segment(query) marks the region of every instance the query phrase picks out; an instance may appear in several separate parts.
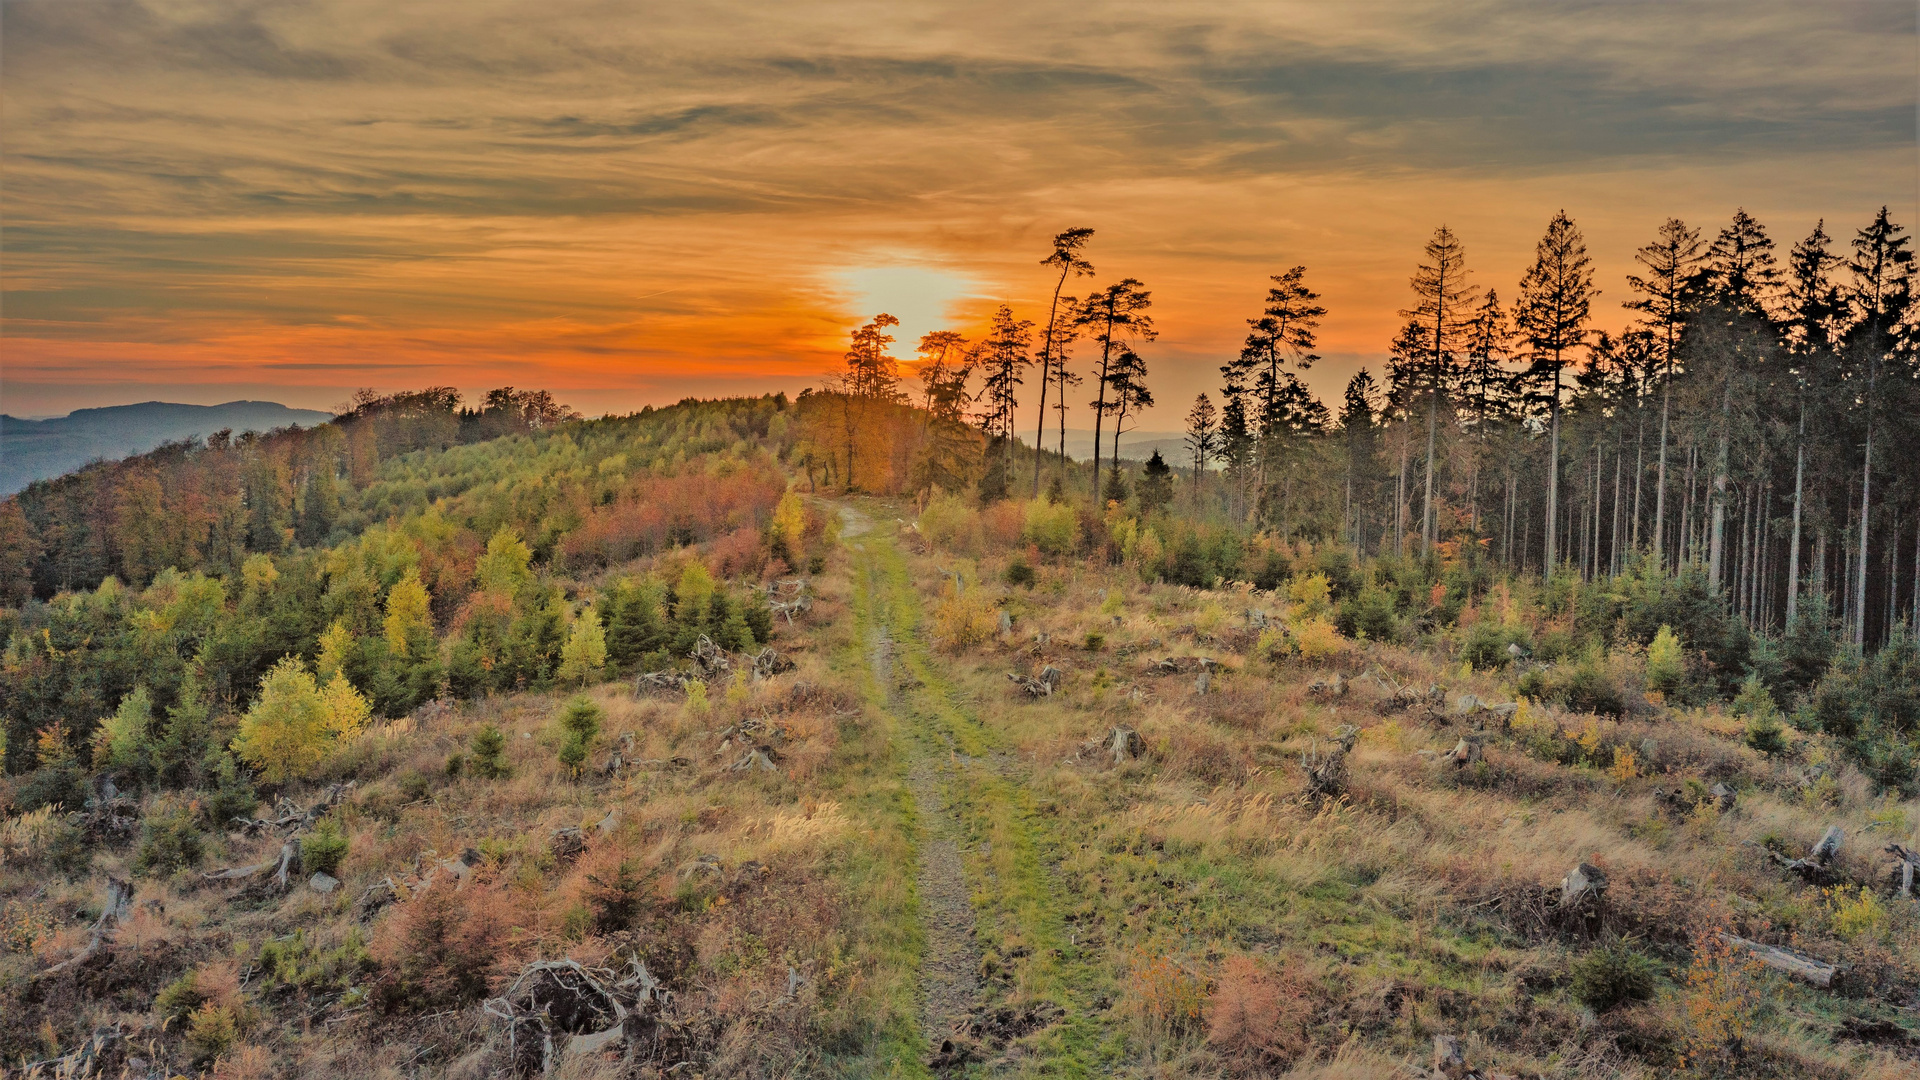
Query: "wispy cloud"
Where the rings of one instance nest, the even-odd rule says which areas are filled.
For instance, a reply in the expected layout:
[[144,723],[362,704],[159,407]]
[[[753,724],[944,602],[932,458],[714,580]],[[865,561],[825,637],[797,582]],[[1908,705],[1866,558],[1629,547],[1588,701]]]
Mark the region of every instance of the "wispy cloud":
[[[628,398],[818,372],[859,318],[836,275],[882,249],[962,275],[986,292],[957,310],[1033,304],[1046,287],[1034,264],[1051,232],[1072,223],[1096,226],[1095,264],[1149,280],[1162,307],[1161,400],[1177,403],[1205,384],[1275,268],[1305,261],[1328,298],[1327,352],[1361,358],[1383,350],[1417,245],[1443,219],[1462,232],[1487,283],[1510,281],[1547,215],[1564,206],[1587,228],[1607,289],[1616,292],[1632,248],[1668,213],[1711,223],[1744,204],[1790,240],[1822,215],[1843,226],[1887,201],[1912,220],[1916,41],[1911,7],[1894,3],[1560,3],[811,5],[550,3],[12,0],[0,53],[6,129],[5,391],[13,399],[127,381],[243,381],[260,365],[331,387],[355,364],[381,385],[496,373]],[[1323,390],[1353,366],[1328,362]]]

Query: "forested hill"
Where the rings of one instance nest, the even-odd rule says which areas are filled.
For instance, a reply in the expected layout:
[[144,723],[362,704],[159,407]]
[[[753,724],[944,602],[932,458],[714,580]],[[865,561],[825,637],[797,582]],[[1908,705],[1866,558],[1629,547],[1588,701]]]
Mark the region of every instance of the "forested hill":
[[209,406],[151,401],[135,404],[77,410],[64,417],[33,421],[0,414],[0,495],[11,494],[38,480],[56,477],[97,459],[113,459],[144,453],[166,442],[208,436],[222,430],[266,432],[296,425],[309,427],[329,421],[334,414],[260,401],[235,401]]

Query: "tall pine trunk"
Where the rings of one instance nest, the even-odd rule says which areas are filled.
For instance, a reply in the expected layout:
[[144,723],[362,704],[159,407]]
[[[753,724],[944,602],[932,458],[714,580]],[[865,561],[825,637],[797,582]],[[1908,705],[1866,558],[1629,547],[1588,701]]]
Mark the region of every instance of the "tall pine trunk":
[[1556,519],[1559,495],[1558,459],[1560,432],[1560,355],[1557,349],[1555,353],[1554,377],[1551,406],[1549,471],[1545,525],[1543,576],[1551,576],[1555,566],[1556,550]]

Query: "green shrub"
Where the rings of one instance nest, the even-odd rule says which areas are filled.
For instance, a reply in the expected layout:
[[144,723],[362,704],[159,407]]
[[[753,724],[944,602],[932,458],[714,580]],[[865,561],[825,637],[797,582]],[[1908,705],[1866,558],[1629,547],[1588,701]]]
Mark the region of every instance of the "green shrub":
[[594,927],[600,932],[624,930],[632,926],[643,905],[646,880],[633,860],[621,860],[607,875],[589,874],[585,898],[592,911]]
[[1292,574],[1291,564],[1285,553],[1277,549],[1268,549],[1253,574],[1252,581],[1256,588],[1265,591],[1271,591],[1281,588]]
[[58,810],[75,811],[83,807],[87,796],[84,779],[78,768],[67,764],[44,765],[29,773],[15,793],[15,810],[21,812],[32,811],[51,805]]
[[484,779],[502,779],[510,776],[511,770],[504,757],[506,739],[498,727],[489,723],[474,733],[468,745],[472,753],[471,766],[473,774]]
[[1649,1000],[1653,995],[1659,968],[1652,959],[1631,948],[1627,942],[1614,940],[1595,948],[1574,963],[1572,971],[1572,991],[1575,999],[1596,1013],[1602,1013],[1628,1002]]
[[330,817],[322,820],[313,831],[301,838],[301,858],[303,871],[334,874],[349,851],[349,840],[336,821]]
[[1084,644],[1087,651],[1098,651],[1105,646],[1105,638],[1103,633],[1096,631],[1090,631],[1085,635]]
[[1525,626],[1516,624],[1503,624],[1490,621],[1480,621],[1469,628],[1461,648],[1461,659],[1471,664],[1475,670],[1494,670],[1505,666],[1512,659],[1507,646],[1516,644],[1531,651],[1531,634]]
[[255,966],[269,989],[290,988],[312,993],[335,991],[347,988],[373,969],[373,962],[360,931],[356,928],[349,930],[340,944],[331,948],[324,948],[303,929],[296,930],[292,935],[271,939],[262,944]]
[[161,1020],[163,1028],[177,1029],[206,1001],[206,997],[197,990],[197,973],[190,970],[163,988],[155,997],[154,1010]]
[[1560,664],[1544,669],[1530,670],[1521,677],[1518,686],[1519,692],[1528,698],[1559,703],[1572,711],[1624,717],[1627,710],[1627,694],[1604,664],[1604,655],[1596,646],[1577,662]]
[[1336,626],[1342,634],[1357,639],[1361,637],[1377,641],[1392,642],[1396,635],[1396,610],[1393,594],[1381,585],[1369,583],[1341,604],[1337,616]]
[[135,871],[143,875],[163,876],[198,865],[204,853],[204,836],[188,807],[175,805],[149,814],[142,826],[142,837],[134,864]]
[[187,1044],[194,1062],[204,1064],[219,1058],[235,1045],[239,1038],[239,1018],[233,1008],[204,1002],[189,1017]]
[[209,829],[224,830],[237,818],[251,817],[258,804],[258,795],[253,785],[239,769],[231,754],[222,751],[213,770],[217,785],[201,802],[202,816]]
[[568,701],[558,720],[561,729],[570,737],[589,743],[599,735],[605,712],[588,697],[576,696]]
[[40,856],[43,864],[71,879],[81,879],[90,872],[93,854],[90,838],[84,829],[57,819],[49,828],[42,842]]
[[1767,687],[1758,675],[1750,675],[1731,705],[1732,714],[1746,719],[1744,740],[1748,746],[1761,753],[1771,755],[1782,753],[1787,747],[1779,711]]
[[1015,557],[1008,565],[1003,575],[1004,581],[1010,586],[1026,588],[1031,588],[1036,583],[1037,577],[1034,568],[1023,558]]

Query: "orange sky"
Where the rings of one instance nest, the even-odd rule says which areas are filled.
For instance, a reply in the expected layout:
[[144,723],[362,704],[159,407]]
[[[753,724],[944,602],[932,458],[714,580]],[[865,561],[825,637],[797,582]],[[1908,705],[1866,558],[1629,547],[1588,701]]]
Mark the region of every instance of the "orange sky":
[[1360,363],[1377,364],[1408,300],[1406,279],[1432,227],[1445,221],[1464,239],[1476,282],[1508,295],[1549,215],[1564,207],[1585,230],[1598,270],[1600,325],[1617,327],[1631,252],[1670,214],[1714,230],[1742,204],[1787,248],[1821,218],[1843,239],[1884,202],[1909,226],[1916,220],[1916,35],[1912,3],[974,4],[666,5],[327,0],[297,5],[203,0],[15,0],[4,7],[0,409],[21,416],[144,399],[214,402],[245,396],[327,408],[360,387],[539,385],[593,415],[696,395],[800,389],[836,363],[848,330],[883,306],[903,318],[904,337],[947,324],[967,330],[1001,301],[1039,321],[1049,283],[1037,263],[1054,231],[1087,224],[1099,282],[1134,275],[1153,289],[1162,338],[1146,351],[1161,406],[1142,426],[1169,429],[1240,341],[1273,272],[1304,262],[1329,311],[1311,384],[1328,399]]

